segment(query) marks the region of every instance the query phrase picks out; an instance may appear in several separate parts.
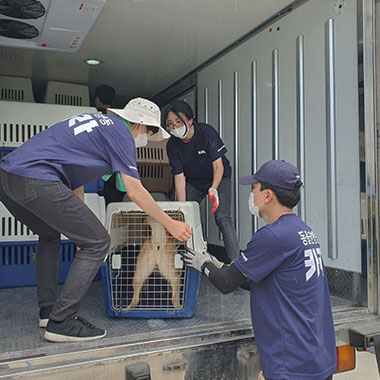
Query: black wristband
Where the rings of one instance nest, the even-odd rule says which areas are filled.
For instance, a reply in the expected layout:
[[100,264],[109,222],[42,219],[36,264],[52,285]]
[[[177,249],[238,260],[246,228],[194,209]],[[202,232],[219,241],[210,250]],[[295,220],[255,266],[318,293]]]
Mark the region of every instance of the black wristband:
[[202,266],[201,269],[201,271],[204,275],[204,270],[206,267],[206,265],[210,263],[210,261],[206,261]]

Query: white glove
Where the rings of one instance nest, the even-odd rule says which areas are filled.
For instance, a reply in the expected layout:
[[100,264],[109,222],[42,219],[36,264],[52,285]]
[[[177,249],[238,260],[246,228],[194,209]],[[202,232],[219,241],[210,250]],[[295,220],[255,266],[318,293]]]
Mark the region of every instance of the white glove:
[[215,213],[219,205],[219,198],[217,189],[211,187],[208,191],[208,195],[211,200],[213,204],[212,212]]
[[206,252],[204,252],[200,253],[192,249],[187,247],[186,252],[182,254],[183,256],[183,261],[185,262],[187,266],[191,267],[200,272],[202,272],[202,268],[205,263],[210,262],[214,264],[217,268],[221,268],[224,264],[219,261],[213,256]]
[[225,265],[224,263],[220,261],[214,256],[208,253],[207,253],[209,256],[212,262],[216,267],[220,269],[221,267]]
[[187,266],[191,267],[198,271],[202,273],[202,269],[203,265],[207,262],[212,262],[212,261],[210,257],[206,252],[200,253],[192,249],[187,247],[185,253],[183,253],[183,260]]

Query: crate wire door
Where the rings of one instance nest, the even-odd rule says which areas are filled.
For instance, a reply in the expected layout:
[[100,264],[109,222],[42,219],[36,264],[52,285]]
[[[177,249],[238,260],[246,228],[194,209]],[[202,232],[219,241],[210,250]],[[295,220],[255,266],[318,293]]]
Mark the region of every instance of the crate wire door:
[[[113,246],[109,259],[109,273],[111,284],[111,302],[114,309],[122,311],[134,310],[157,311],[155,310],[173,311],[183,309],[186,283],[186,269],[178,263],[178,253],[186,248],[181,243],[169,235],[159,223],[147,217],[145,213],[137,211],[123,212],[114,214],[112,218],[111,237],[113,241]],[[184,221],[183,213],[179,211],[171,211],[167,214],[175,220]]]

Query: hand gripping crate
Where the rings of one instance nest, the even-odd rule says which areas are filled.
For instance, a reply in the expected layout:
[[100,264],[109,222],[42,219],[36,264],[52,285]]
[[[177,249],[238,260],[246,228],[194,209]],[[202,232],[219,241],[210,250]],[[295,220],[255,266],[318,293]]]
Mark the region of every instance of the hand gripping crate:
[[[31,286],[36,285],[35,260],[38,244],[38,236],[19,221],[8,211],[4,205],[0,202],[0,288],[6,288],[22,286]],[[59,284],[65,281],[76,251],[76,247],[74,243],[62,235],[59,254]],[[85,202],[104,225],[105,217],[105,202],[103,197],[100,197],[96,194],[85,194]]]
[[[186,243],[182,243],[170,236],[160,224],[149,217],[137,206],[132,202],[108,204],[106,215],[106,225],[111,237],[110,251],[107,259],[102,267],[102,273],[107,314],[112,317],[137,318],[185,318],[193,316],[199,287],[200,274],[195,270],[185,267],[180,259],[179,253],[184,251]],[[189,224],[193,232],[193,237],[187,242],[188,246],[200,252],[206,247],[203,239],[198,202],[157,202],[164,211],[174,219],[184,221]]]

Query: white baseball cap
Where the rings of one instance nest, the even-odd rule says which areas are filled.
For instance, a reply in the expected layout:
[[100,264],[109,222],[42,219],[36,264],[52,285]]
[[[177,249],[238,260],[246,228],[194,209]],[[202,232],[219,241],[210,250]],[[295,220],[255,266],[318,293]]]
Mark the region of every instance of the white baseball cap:
[[134,98],[122,109],[107,108],[107,114],[114,114],[123,118],[124,119],[134,123],[142,124],[148,126],[158,127],[158,132],[149,137],[148,140],[153,141],[159,141],[170,138],[170,134],[164,130],[161,126],[161,113],[159,107],[154,103],[146,99],[142,98]]

